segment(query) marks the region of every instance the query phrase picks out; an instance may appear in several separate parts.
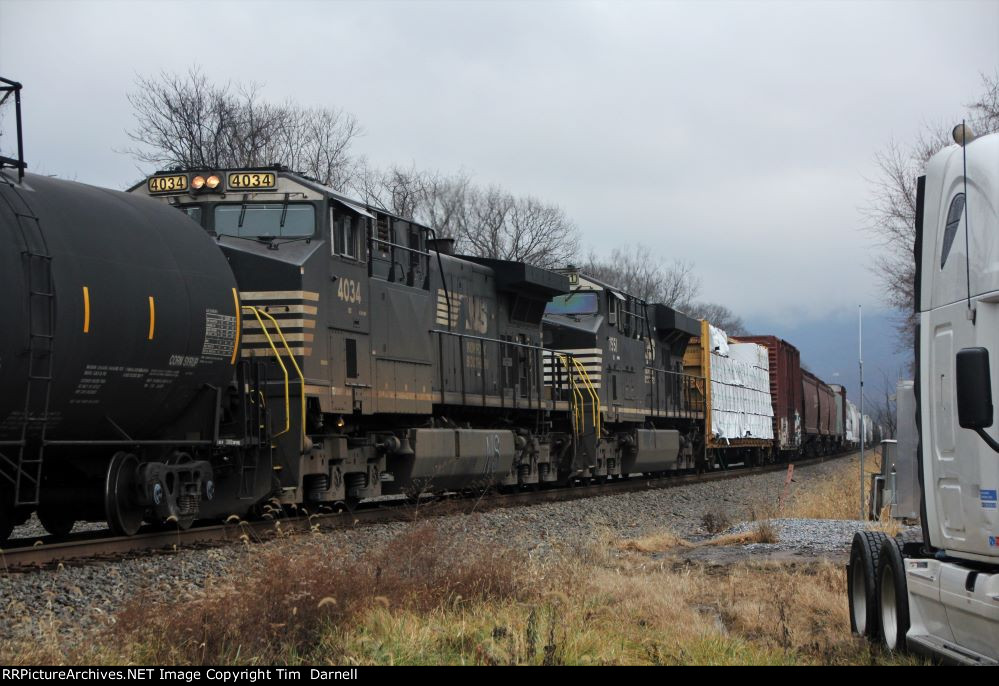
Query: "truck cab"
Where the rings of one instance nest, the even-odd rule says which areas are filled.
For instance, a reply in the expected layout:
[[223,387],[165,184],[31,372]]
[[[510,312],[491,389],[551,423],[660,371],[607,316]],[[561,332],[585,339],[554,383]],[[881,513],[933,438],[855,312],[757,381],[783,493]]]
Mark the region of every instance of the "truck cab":
[[994,424],[993,389],[999,388],[995,369],[999,352],[999,133],[975,139],[963,124],[953,130],[955,142],[932,157],[917,185],[916,242],[916,307],[919,317],[916,338],[916,415],[918,471],[921,488],[921,541],[905,543],[875,532],[859,532],[854,539],[848,571],[851,618],[854,631],[879,640],[890,650],[912,650],[951,662],[966,664],[998,664],[999,660],[999,437]]

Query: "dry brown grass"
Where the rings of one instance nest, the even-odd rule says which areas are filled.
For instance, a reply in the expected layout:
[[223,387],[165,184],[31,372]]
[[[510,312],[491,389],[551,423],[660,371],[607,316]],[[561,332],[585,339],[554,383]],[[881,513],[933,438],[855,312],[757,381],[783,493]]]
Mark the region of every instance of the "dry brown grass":
[[682,538],[671,532],[664,531],[638,538],[618,541],[613,544],[618,550],[641,553],[661,553],[677,548],[693,548],[709,546],[743,545],[753,543],[778,543],[778,535],[774,526],[770,521],[764,520],[754,524],[753,528],[748,531],[736,533],[731,533],[697,542],[692,542]]
[[325,630],[350,623],[373,608],[395,609],[422,612],[468,603],[523,598],[525,588],[518,576],[526,561],[522,555],[445,538],[430,524],[418,524],[371,554],[354,561],[332,559],[319,549],[293,552],[290,547],[281,546],[257,557],[242,578],[197,600],[165,605],[140,596],[120,612],[107,637],[118,645],[127,645],[137,636],[145,637],[133,653],[140,661],[157,663],[216,664],[249,658],[263,662],[281,661],[313,654]]
[[82,648],[70,649],[65,641],[1,646],[0,659],[18,663],[261,664],[265,663],[408,664],[856,664],[882,661],[882,657],[849,633],[843,571],[830,564],[740,563],[719,568],[650,555],[668,544],[683,545],[672,533],[624,542],[608,537],[591,547],[579,546],[544,564],[507,549],[481,550],[476,541],[443,534],[431,524],[417,525],[374,552],[351,562],[323,557],[319,547],[278,546],[256,558],[234,585],[208,587],[202,597],[171,603],[139,598],[118,615],[116,624]]
[[[826,478],[801,484],[792,484],[791,497],[783,509],[781,516],[788,517],[836,519],[857,519],[860,512],[860,494],[859,455],[855,455],[838,462],[830,475]],[[880,472],[880,454],[871,453],[866,454],[865,463],[864,495],[865,513],[869,496],[870,484],[869,475]]]

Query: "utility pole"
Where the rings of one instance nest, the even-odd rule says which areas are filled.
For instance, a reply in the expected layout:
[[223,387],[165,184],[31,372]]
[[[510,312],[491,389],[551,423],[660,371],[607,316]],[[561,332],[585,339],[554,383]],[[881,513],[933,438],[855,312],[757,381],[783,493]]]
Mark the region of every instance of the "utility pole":
[[866,425],[863,412],[864,406],[863,360],[862,357],[862,305],[858,305],[858,349],[859,371],[860,399],[859,403],[860,443],[860,519],[865,520],[865,501],[864,497],[865,475],[865,443]]

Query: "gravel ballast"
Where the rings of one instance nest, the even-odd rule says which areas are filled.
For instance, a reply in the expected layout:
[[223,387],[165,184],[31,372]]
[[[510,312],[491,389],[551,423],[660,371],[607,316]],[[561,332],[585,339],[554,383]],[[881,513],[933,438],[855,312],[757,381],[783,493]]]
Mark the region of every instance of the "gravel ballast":
[[[582,547],[607,538],[631,538],[667,529],[689,539],[704,538],[707,534],[702,523],[707,512],[721,513],[732,522],[749,519],[762,503],[775,503],[784,485],[784,474],[780,472],[680,487],[441,517],[434,520],[444,531],[470,537],[484,545],[497,544],[524,550],[533,558],[545,558],[561,547]],[[49,632],[70,633],[90,630],[104,623],[129,600],[144,590],[164,599],[188,599],[200,593],[208,583],[237,578],[247,555],[257,555],[272,542],[249,546],[233,545],[209,549],[188,549],[107,562],[69,563],[55,570],[0,574],[0,594],[3,610],[0,620],[0,639],[36,637]],[[762,553],[804,547],[816,553],[848,550],[854,532],[865,527],[863,522],[826,520],[774,520],[779,539],[772,549],[760,543],[742,547]],[[302,537],[303,545],[319,545],[335,554],[355,555],[387,542],[411,525],[404,523],[389,523]],[[795,480],[799,485],[825,477],[843,466],[839,460],[795,469]]]

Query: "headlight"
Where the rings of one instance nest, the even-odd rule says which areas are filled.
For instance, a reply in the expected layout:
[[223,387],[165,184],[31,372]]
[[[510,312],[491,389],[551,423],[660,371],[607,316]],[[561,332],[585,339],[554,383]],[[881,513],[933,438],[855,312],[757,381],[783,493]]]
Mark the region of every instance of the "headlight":
[[216,175],[210,175],[205,182],[208,188],[213,189],[217,188],[220,183],[220,178]]
[[200,190],[205,186],[206,182],[205,178],[199,175],[194,177],[191,181],[191,185],[194,190]]

